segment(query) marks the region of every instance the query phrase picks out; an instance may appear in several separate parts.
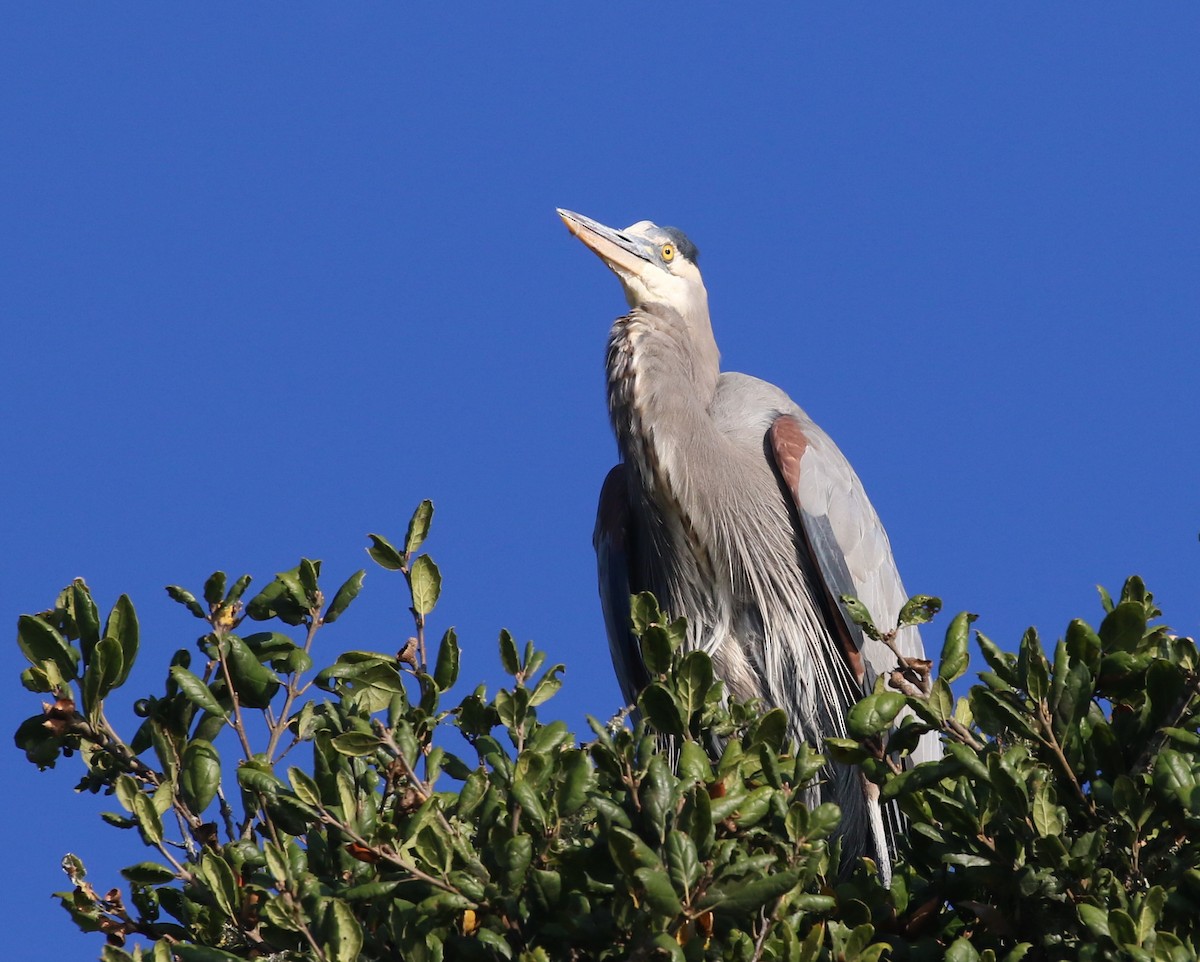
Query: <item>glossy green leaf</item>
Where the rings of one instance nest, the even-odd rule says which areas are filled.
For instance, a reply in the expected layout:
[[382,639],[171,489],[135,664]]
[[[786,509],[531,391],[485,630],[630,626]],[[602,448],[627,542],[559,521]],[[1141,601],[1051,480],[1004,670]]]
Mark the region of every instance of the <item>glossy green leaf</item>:
[[512,635],[505,629],[501,629],[499,636],[499,650],[501,663],[505,672],[511,676],[516,677],[520,672],[520,663],[516,644]]
[[906,697],[898,692],[885,691],[868,696],[856,704],[849,713],[847,721],[849,733],[856,738],[867,738],[886,731],[906,704]]
[[664,675],[670,670],[672,659],[672,651],[670,638],[665,628],[660,625],[652,625],[643,632],[640,639],[640,648],[642,659],[647,671],[653,676]]
[[560,815],[573,815],[584,805],[588,793],[594,782],[594,772],[585,753],[576,749],[572,749],[561,757],[562,777],[557,792],[557,808]]
[[674,736],[683,736],[686,727],[681,705],[675,695],[660,682],[654,682],[643,690],[638,698],[638,708],[651,724],[661,733]]
[[127,594],[121,594],[105,622],[103,636],[117,639],[121,652],[121,670],[116,679],[114,687],[120,686],[126,681],[138,655],[140,644],[140,625],[132,602]]
[[655,852],[639,836],[624,828],[614,825],[608,833],[607,838],[609,849],[614,859],[626,875],[632,876],[638,868],[648,868],[661,871],[663,867]]
[[747,881],[725,882],[711,886],[697,904],[702,908],[709,908],[718,913],[738,914],[755,912],[768,903],[786,893],[796,886],[801,874],[799,869],[789,869]]
[[359,594],[366,574],[365,569],[361,569],[356,572],[339,587],[322,618],[323,623],[328,624],[335,622]]
[[173,665],[169,670],[170,674],[185,697],[200,709],[218,717],[225,717],[225,711],[212,693],[211,689],[197,676],[189,670],[179,665]]
[[642,636],[650,626],[664,623],[666,619],[653,595],[647,591],[631,596],[631,618],[633,630],[638,636]]
[[171,599],[184,606],[197,618],[206,619],[208,614],[199,603],[193,594],[180,586],[168,585],[165,590]]
[[1104,652],[1121,651],[1131,652],[1136,649],[1145,634],[1147,622],[1146,611],[1141,603],[1126,601],[1118,604],[1102,621],[1098,632]]
[[694,841],[688,834],[678,829],[672,829],[666,838],[666,852],[668,873],[677,891],[689,898],[693,888],[700,877],[703,870]]
[[234,689],[243,705],[250,708],[260,709],[268,706],[281,684],[279,678],[258,660],[254,654],[240,638],[230,634],[224,639],[228,652],[226,660]]
[[70,681],[76,678],[81,654],[64,639],[62,635],[41,617],[30,615],[21,615],[18,620],[18,645],[29,661],[35,666],[44,661],[50,661],[55,665],[65,681]]
[[388,540],[377,534],[368,534],[373,544],[367,550],[372,559],[383,568],[390,570],[403,570],[405,566],[404,557]]
[[131,803],[132,811],[138,822],[142,835],[149,844],[154,845],[160,844],[163,839],[163,830],[160,818],[149,796],[139,791],[132,796]]
[[634,875],[640,884],[647,905],[652,911],[669,918],[675,918],[682,910],[681,903],[666,872],[661,869],[643,867],[635,870]]
[[685,655],[679,665],[677,673],[677,689],[685,717],[701,711],[705,704],[705,700],[713,683],[714,677],[712,662],[708,654],[698,649]]
[[544,703],[560,690],[562,686],[562,681],[558,674],[566,670],[564,664],[556,664],[546,671],[531,690],[529,704],[534,707]]
[[364,732],[354,731],[347,731],[331,739],[331,746],[340,754],[351,757],[359,757],[370,754],[377,750],[382,743],[378,737]]
[[199,815],[204,812],[215,797],[221,781],[220,757],[216,748],[212,743],[201,739],[192,739],[184,750],[179,778],[179,785],[182,796],[194,813]]
[[81,685],[83,708],[85,714],[91,715],[98,710],[103,699],[113,690],[122,674],[123,665],[121,648],[117,638],[102,637],[93,650],[91,662],[85,670]]
[[86,583],[81,579],[76,579],[70,587],[71,595],[71,610],[75,624],[75,631],[78,637],[85,665],[90,661],[92,651],[100,636],[98,611]]
[[405,540],[405,552],[410,556],[416,552],[422,546],[428,535],[433,515],[433,503],[429,500],[423,500],[414,511],[407,528]]
[[708,754],[699,743],[692,741],[685,741],[680,747],[678,769],[680,777],[684,779],[705,783],[712,780],[713,773]]
[[975,614],[966,611],[956,614],[947,629],[938,664],[938,677],[948,683],[956,680],[964,674],[969,664],[969,650],[970,626],[979,617]]
[[852,622],[860,627],[865,635],[878,641],[882,636],[874,622],[871,614],[864,604],[853,596],[844,594],[839,597]]
[[216,571],[206,580],[203,591],[204,599],[210,607],[215,607],[221,604],[224,600],[226,588],[226,574],[222,571]]
[[897,620],[897,628],[928,623],[941,610],[942,604],[941,599],[933,596],[919,594],[911,597],[902,607]]
[[412,563],[410,574],[413,606],[418,613],[426,615],[433,611],[440,595],[441,587],[441,575],[436,565],[429,555],[421,555]]
[[121,869],[121,875],[129,881],[138,885],[154,885],[163,884],[175,880],[176,876],[175,870],[154,862],[142,862]]
[[334,898],[329,900],[323,924],[325,957],[331,962],[357,962],[364,944],[363,930],[353,911],[343,900]]

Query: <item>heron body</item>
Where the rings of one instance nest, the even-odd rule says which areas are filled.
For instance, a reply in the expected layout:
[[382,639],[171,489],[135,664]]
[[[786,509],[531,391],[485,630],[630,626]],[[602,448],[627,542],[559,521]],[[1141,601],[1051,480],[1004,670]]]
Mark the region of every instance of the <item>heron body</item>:
[[[622,281],[631,310],[610,329],[606,359],[608,406],[621,458],[602,487],[595,534],[602,603],[613,661],[625,697],[632,702],[648,678],[630,628],[630,592],[652,590],[665,611],[688,618],[687,647],[706,650],[732,698],[759,698],[787,712],[792,736],[821,748],[825,737],[846,737],[846,710],[871,690],[876,676],[896,667],[896,653],[866,636],[845,614],[841,594],[858,596],[882,626],[893,625],[906,598],[885,532],[853,469],[828,437],[780,388],[747,375],[721,372],[695,247],[681,232],[644,221],[618,232],[573,212],[558,211],[570,230],[598,254]],[[843,852],[873,856],[887,877],[897,824],[882,813],[873,787],[852,767],[834,765],[823,783],[811,789],[809,802],[834,801],[842,807]],[[906,627],[895,640],[905,656],[924,657],[918,630]],[[927,736],[914,754],[917,759],[937,755],[937,742]]]

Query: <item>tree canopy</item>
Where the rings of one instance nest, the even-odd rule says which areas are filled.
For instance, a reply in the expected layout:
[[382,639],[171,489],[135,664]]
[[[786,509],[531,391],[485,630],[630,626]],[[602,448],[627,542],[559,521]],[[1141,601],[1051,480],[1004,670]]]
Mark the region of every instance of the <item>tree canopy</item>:
[[[950,689],[968,670],[973,614],[951,618],[928,691],[890,689],[886,678],[849,713],[850,737],[816,747],[788,744],[782,712],[728,700],[706,654],[682,651],[683,627],[645,594],[634,599],[634,624],[651,677],[633,712],[592,720],[583,740],[562,721],[542,722],[537,710],[558,692],[563,666],[501,630],[498,656],[510,683],[447,701],[460,673],[460,651],[452,629],[434,644],[425,627],[442,588],[440,570],[422,550],[433,509],[423,501],[400,543],[372,534],[370,556],[407,583],[414,632],[400,652],[333,650],[336,622],[364,586],[360,570],[327,596],[319,562],[303,559],[246,600],[251,578],[214,573],[198,595],[174,585],[166,592],[203,625],[197,647],[173,653],[160,691],[137,700],[134,720],[113,718],[107,698],[127,682],[141,643],[134,604],[122,594],[105,619],[82,579],[62,589],[50,609],[18,619],[26,689],[52,697],[16,731],[16,744],[39,769],[76,755],[84,763],[79,789],[115,799],[104,821],[128,833],[132,860],[118,886],[93,886],[78,855],[62,859],[71,887],[58,895],[76,926],[103,934],[102,959],[201,962],[238,959],[372,960],[511,959],[844,960],[1195,959],[1200,921],[1200,775],[1196,644],[1171,633],[1140,578],[1130,578],[1116,599],[1103,592],[1099,627],[1075,619],[1049,651],[1031,628],[1012,653],[975,631],[985,668],[963,698]],[[888,888],[871,861],[840,865],[836,806],[806,807],[803,792],[830,759],[857,765],[908,818],[907,843]],[[902,758],[929,729],[941,732],[946,754],[938,761],[907,767]],[[903,612],[901,622],[928,621],[940,605],[918,597]]]

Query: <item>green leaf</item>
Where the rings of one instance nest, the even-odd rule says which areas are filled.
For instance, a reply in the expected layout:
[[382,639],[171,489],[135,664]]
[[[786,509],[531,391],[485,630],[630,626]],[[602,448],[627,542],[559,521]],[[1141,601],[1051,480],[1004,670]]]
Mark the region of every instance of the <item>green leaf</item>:
[[169,670],[171,676],[178,685],[180,690],[186,698],[199,708],[213,715],[224,718],[227,714],[209,688],[201,679],[189,670],[180,665],[172,665]]
[[287,773],[289,782],[297,797],[304,803],[315,809],[320,809],[322,805],[319,788],[314,780],[303,770],[294,766],[289,768]]
[[201,856],[197,873],[198,877],[202,880],[212,893],[220,911],[225,914],[230,922],[237,913],[239,904],[237,879],[231,867],[222,856],[211,851],[205,851]]
[[358,757],[370,754],[379,748],[382,743],[376,736],[356,731],[347,731],[331,739],[331,745],[338,753],[351,757]]
[[179,786],[182,797],[196,815],[200,815],[206,810],[218,791],[221,780],[220,758],[217,750],[211,742],[196,738],[189,741],[183,753],[179,779]]
[[121,594],[109,615],[104,627],[104,636],[117,639],[121,652],[121,670],[115,682],[114,688],[124,684],[136,659],[139,649],[140,627],[132,601],[127,594]]
[[1171,748],[1162,748],[1154,762],[1153,782],[1157,790],[1167,797],[1176,799],[1187,811],[1195,811],[1195,803],[1197,796],[1197,783],[1196,774],[1187,756]]
[[1018,650],[1018,673],[1023,680],[1025,690],[1036,704],[1046,698],[1049,688],[1049,668],[1036,629],[1031,626],[1024,634]]
[[557,676],[565,670],[565,665],[560,663],[553,666],[545,672],[532,689],[529,702],[530,706],[536,706],[545,702],[555,695],[562,686],[562,680]]
[[36,666],[45,661],[50,661],[56,666],[64,681],[70,681],[76,678],[81,654],[63,638],[61,634],[42,618],[31,615],[21,615],[18,620],[18,644],[28,660]]
[[435,683],[439,690],[446,691],[452,687],[457,680],[459,674],[460,654],[455,630],[451,628],[445,632],[439,646],[433,677]]
[[952,620],[946,632],[944,643],[939,659],[938,677],[948,683],[953,682],[964,674],[969,664],[969,649],[970,625],[978,619],[978,615],[968,612],[960,612]]
[[939,598],[933,596],[917,594],[910,598],[902,607],[897,620],[897,628],[928,623],[941,609],[942,603]]
[[268,706],[280,686],[281,682],[275,674],[262,664],[241,638],[234,635],[227,635],[223,643],[228,646],[226,660],[234,689],[243,705],[250,708],[261,709]]
[[319,561],[314,562],[306,558],[302,558],[297,570],[299,581],[303,591],[301,595],[297,600],[306,605],[311,604],[319,592],[319,585],[318,581],[320,565]]
[[666,843],[667,866],[670,877],[676,889],[689,899],[693,888],[700,877],[703,870],[694,841],[689,835],[678,829],[672,829],[667,836]]
[[1048,782],[1044,781],[1036,781],[1034,785],[1034,790],[1030,805],[1035,827],[1039,835],[1043,837],[1060,835],[1064,828],[1063,822],[1059,814],[1057,805]]
[[713,683],[714,675],[711,658],[706,652],[695,650],[685,655],[680,663],[677,674],[677,689],[685,716],[689,716],[703,709],[708,692]]
[[1123,946],[1134,946],[1138,944],[1136,928],[1131,917],[1124,911],[1120,909],[1114,909],[1109,912],[1108,919],[1110,935],[1117,944]]
[[682,911],[682,906],[667,874],[663,870],[645,867],[636,869],[634,875],[640,883],[648,907],[658,914],[673,918]]
[[85,665],[90,661],[92,651],[100,636],[98,611],[85,582],[81,579],[75,579],[71,586],[71,608]]
[[244,574],[237,579],[229,589],[225,599],[224,603],[231,606],[237,603],[243,597],[244,593],[252,581],[252,577],[248,574]]
[[651,625],[641,634],[640,647],[643,662],[648,672],[652,675],[664,675],[670,670],[672,659],[672,651],[670,638],[665,628],[660,625]]
[[1077,906],[1077,912],[1081,921],[1095,935],[1102,938],[1111,938],[1108,918],[1108,913],[1103,909],[1086,903],[1082,903]]
[[149,796],[139,791],[132,796],[132,812],[138,821],[141,832],[148,844],[155,845],[161,844],[163,837],[163,830],[160,818]]
[[645,688],[638,697],[638,708],[650,723],[661,733],[674,736],[683,736],[686,725],[680,703],[676,696],[660,682],[655,682]]
[[501,664],[506,673],[515,678],[520,672],[520,663],[516,644],[511,634],[505,629],[501,629],[499,636],[499,648]]
[[121,869],[121,875],[131,882],[137,885],[155,885],[162,884],[172,881],[176,878],[175,870],[153,862],[142,862]]
[[845,607],[846,611],[852,622],[860,627],[865,635],[875,640],[880,640],[882,636],[875,624],[869,610],[856,597],[849,595],[841,595],[840,600]]
[[327,959],[331,962],[357,962],[363,947],[364,939],[362,928],[354,913],[346,903],[340,899],[330,899],[324,920],[324,946]]
[[663,624],[666,620],[654,596],[649,592],[642,592],[631,597],[631,620],[634,633],[640,637],[651,625]]
[[511,787],[512,798],[520,805],[525,816],[533,822],[534,827],[540,833],[544,833],[548,820],[546,812],[536,787],[530,779],[518,776],[514,780]]
[[1069,624],[1064,638],[1069,656],[1084,663],[1094,675],[1099,665],[1103,648],[1103,644],[1100,638],[1087,623],[1079,619],[1074,619]]
[[1136,602],[1125,601],[1117,605],[1104,619],[1100,626],[1098,633],[1105,652],[1122,651],[1133,652],[1142,640],[1146,630],[1147,618],[1144,606]]
[[206,580],[203,591],[204,600],[213,608],[221,604],[224,599],[226,587],[226,574],[222,571],[216,571]]
[[429,555],[421,555],[412,563],[410,574],[413,607],[419,614],[428,615],[434,608],[440,595],[442,579],[438,568]]
[[588,792],[594,782],[594,772],[585,753],[577,749],[571,749],[561,756],[562,777],[557,790],[556,806],[560,815],[572,815],[578,811],[586,801]]
[[405,566],[404,558],[396,548],[382,536],[374,534],[368,535],[372,542],[372,546],[367,549],[370,556],[382,567],[388,570],[403,570]]
[[405,540],[405,553],[410,556],[418,550],[427,538],[430,529],[433,513],[433,503],[429,500],[423,500],[415,510],[407,529]]
[[869,696],[857,703],[850,711],[847,721],[849,733],[856,738],[867,738],[881,733],[888,729],[907,702],[906,697],[898,692],[881,692]]
[[171,599],[185,606],[194,616],[203,620],[207,618],[207,614],[192,593],[177,585],[168,585],[165,590]]
[[683,742],[681,746],[678,764],[678,771],[681,778],[695,782],[707,783],[712,780],[713,774],[708,754],[700,744],[691,740]]
[[617,864],[626,875],[633,876],[638,868],[662,869],[662,865],[654,851],[640,837],[626,829],[615,825],[610,828],[607,839],[610,852]]
[[738,914],[755,912],[770,902],[786,893],[796,886],[801,875],[801,869],[790,869],[747,881],[723,882],[710,886],[698,903],[699,908],[709,908],[718,913]]
[[360,569],[339,587],[322,618],[323,623],[330,624],[337,620],[358,595],[361,589],[365,575],[365,569]]
[[103,637],[97,644],[93,650],[91,662],[85,671],[81,686],[84,713],[91,716],[98,711],[103,700],[113,689],[122,673],[122,654],[120,644],[115,638]]
[[979,962],[980,956],[978,952],[967,938],[963,937],[955,940],[947,949],[943,957],[945,962]]

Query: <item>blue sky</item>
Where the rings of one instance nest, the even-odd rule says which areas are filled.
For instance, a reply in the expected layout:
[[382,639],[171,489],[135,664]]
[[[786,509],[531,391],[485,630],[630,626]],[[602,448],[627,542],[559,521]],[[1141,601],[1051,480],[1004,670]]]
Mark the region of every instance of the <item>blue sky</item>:
[[[161,591],[168,582],[199,586],[214,567],[266,580],[304,555],[323,559],[332,583],[364,565],[367,531],[401,537],[411,509],[426,496],[438,507],[430,547],[446,579],[433,627],[458,626],[466,681],[496,681],[495,635],[503,625],[569,664],[554,712],[577,725],[618,705],[596,598],[590,538],[598,486],[614,458],[601,381],[605,332],[624,304],[618,283],[556,220],[563,205],[619,227],[644,217],[683,228],[699,246],[724,365],[778,382],[833,436],[859,471],[889,531],[907,586],[981,615],[977,626],[1008,647],[1033,623],[1052,641],[1073,616],[1097,617],[1095,587],[1141,573],[1180,632],[1199,628],[1200,250],[1200,8],[1183,4],[755,5],[750,15],[712,4],[497,5],[424,11],[404,4],[167,6],[61,3],[8,9],[0,41],[4,149],[0,308],[3,330],[0,606],[5,619],[45,607],[70,578],[84,576],[106,607],[124,590],[139,606],[145,647],[130,689],[157,691],[170,651],[195,641],[195,623]],[[4,764],[7,863],[21,874],[14,907],[31,934],[69,924],[46,894],[65,885],[56,863],[68,848],[86,859],[100,888],[141,854],[94,816],[106,803],[71,796],[72,766],[39,776],[11,748]],[[373,569],[358,604],[326,634],[326,648],[395,648],[407,633],[395,580]],[[15,681],[22,659],[8,647],[5,730],[39,708]],[[67,933],[55,941],[68,958],[94,958],[100,942]],[[936,649],[945,618],[925,638]]]

